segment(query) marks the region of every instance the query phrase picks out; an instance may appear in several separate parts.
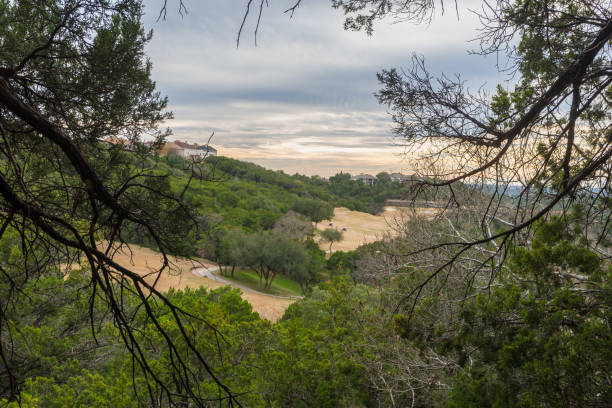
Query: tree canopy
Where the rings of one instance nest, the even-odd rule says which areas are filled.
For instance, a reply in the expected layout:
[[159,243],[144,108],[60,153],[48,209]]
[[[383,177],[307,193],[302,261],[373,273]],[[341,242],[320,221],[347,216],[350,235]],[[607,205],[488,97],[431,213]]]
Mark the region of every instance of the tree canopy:
[[[151,65],[144,53],[144,47],[151,37],[141,26],[142,4],[137,0],[4,1],[0,1],[0,187],[1,237],[13,230],[20,238],[20,265],[3,265],[2,276],[9,284],[2,296],[3,305],[0,309],[0,331],[10,334],[1,338],[3,352],[13,353],[16,346],[9,338],[20,328],[11,324],[8,316],[21,306],[13,301],[31,280],[59,270],[70,271],[72,264],[85,260],[91,274],[90,281],[84,288],[93,332],[97,331],[94,305],[101,301],[110,313],[125,345],[132,354],[135,366],[144,371],[152,393],[161,392],[174,399],[169,383],[175,381],[181,394],[194,396],[185,358],[177,353],[177,342],[182,342],[219,385],[217,398],[233,398],[188,335],[181,317],[185,313],[141,276],[113,262],[113,255],[125,242],[125,234],[139,235],[163,253],[164,263],[158,274],[171,267],[166,253],[181,253],[181,238],[193,222],[190,209],[182,201],[182,193],[170,194],[166,175],[156,170],[148,155],[152,149],[142,142],[145,135],[154,139],[154,145],[163,141],[167,133],[158,129],[160,122],[172,116],[165,109],[168,101],[155,91],[155,83],[150,79]],[[176,375],[168,381],[155,374],[140,346],[141,339],[134,333],[142,324],[124,300],[128,293],[133,294],[160,334],[168,340],[166,344]],[[151,297],[170,307],[181,334],[176,341],[170,339],[148,305]],[[9,398],[15,398],[19,392],[14,372],[19,366],[3,357],[0,362],[9,380]],[[122,143],[106,143],[107,138],[120,139]]]
[[337,229],[338,228],[327,228],[319,232],[320,236],[322,240],[328,242],[330,246],[329,252],[332,253],[332,247],[333,243],[341,241],[343,238],[343,233],[342,231]]

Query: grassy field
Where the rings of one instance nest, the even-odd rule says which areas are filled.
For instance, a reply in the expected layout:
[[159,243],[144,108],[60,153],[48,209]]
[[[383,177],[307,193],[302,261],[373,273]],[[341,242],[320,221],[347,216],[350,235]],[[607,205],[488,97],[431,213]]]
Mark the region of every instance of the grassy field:
[[[341,230],[347,228],[343,233],[343,240],[333,244],[332,249],[334,252],[338,250],[347,251],[354,250],[364,244],[373,242],[381,239],[385,233],[393,235],[397,234],[397,229],[401,224],[403,219],[409,215],[409,211],[401,207],[395,207],[387,206],[380,215],[374,215],[362,212],[350,210],[344,207],[338,207],[334,209],[334,216],[331,220],[318,223],[317,229],[322,230],[329,227]],[[419,215],[430,217],[438,210],[434,209],[423,208],[418,210]],[[320,248],[327,252],[329,249],[329,244],[321,241]]]
[[270,290],[263,289],[259,284],[259,276],[253,271],[241,269],[236,269],[233,277],[229,277],[229,272],[221,275],[226,279],[241,284],[254,290],[275,295],[288,296],[301,296],[302,294],[299,284],[289,279],[279,276],[275,277],[272,283]]
[[[337,228],[341,230],[344,228],[348,229],[343,232],[343,240],[333,245],[333,251],[341,250],[344,251],[354,250],[361,245],[381,239],[384,233],[392,233],[392,229],[393,216],[398,215],[399,211],[389,208],[381,215],[372,215],[367,213],[349,210],[349,208],[339,207],[334,209],[334,216],[331,220],[322,222],[318,224],[318,229],[321,230],[328,228],[331,222],[333,228]],[[320,248],[328,252],[329,248],[329,243],[321,243]]]

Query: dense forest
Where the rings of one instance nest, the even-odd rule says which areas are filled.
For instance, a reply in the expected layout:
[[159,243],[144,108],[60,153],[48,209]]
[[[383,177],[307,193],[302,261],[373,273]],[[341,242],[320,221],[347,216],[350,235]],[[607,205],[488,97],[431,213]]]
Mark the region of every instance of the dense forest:
[[[398,140],[407,148],[414,148],[416,176],[407,183],[392,183],[383,172],[373,187],[353,180],[344,172],[327,179],[270,171],[256,165],[221,157],[194,160],[156,153],[171,133],[160,128],[171,116],[167,100],[155,88],[145,48],[152,36],[142,28],[143,4],[140,0],[0,0],[0,407],[609,407],[612,400],[612,254],[610,184],[612,180],[612,4],[607,0],[504,0],[482,3],[477,55],[497,55],[514,74],[514,81],[490,92],[471,92],[459,76],[434,76],[418,55],[406,69],[380,71],[378,100],[391,111]],[[267,291],[279,275],[298,286],[303,297],[291,304],[278,322],[262,319],[236,288],[160,290],[157,278],[172,271],[171,254],[215,261],[227,276],[249,269]],[[413,206],[394,226],[394,234],[347,252],[325,253],[315,241],[315,225],[332,216],[334,206],[377,213],[387,198],[401,198],[414,204],[424,199],[438,204],[426,215]],[[420,23],[436,17],[438,2],[393,0],[331,0],[331,6],[345,12],[345,29],[374,34],[374,27],[386,18]],[[137,244],[156,250],[162,262],[147,278],[116,261],[115,255]],[[242,21],[255,17],[258,28],[266,1],[248,3]],[[331,248],[342,235],[320,232]],[[302,1],[289,2],[287,13],[293,15]],[[120,138],[128,142],[109,145],[108,138]],[[186,2],[175,0],[182,15]],[[162,2],[162,19],[170,0]]]
[[[181,319],[204,359],[215,366],[218,378],[229,387],[243,406],[439,406],[462,407],[501,406],[605,406],[612,396],[612,388],[606,385],[612,368],[612,342],[609,328],[612,268],[580,243],[581,237],[568,232],[560,219],[539,226],[531,246],[514,250],[507,269],[489,295],[459,284],[426,293],[411,319],[393,309],[399,295],[420,280],[421,272],[414,270],[391,274],[379,266],[390,261],[378,249],[406,243],[380,243],[361,250],[353,274],[348,267],[312,290],[305,299],[289,307],[281,321],[274,324],[260,318],[240,296],[237,289],[171,291],[166,297],[175,305],[191,313]],[[129,297],[124,300],[141,328],[137,335],[151,372],[144,376],[136,367],[133,355],[122,345],[120,334],[100,303],[92,306],[82,292],[90,277],[86,270],[76,270],[67,275],[51,271],[24,286],[14,301],[21,306],[8,315],[9,322],[20,329],[12,334],[10,361],[14,378],[20,385],[19,403],[4,401],[3,406],[50,407],[165,406],[182,391],[169,377],[175,358],[183,358],[192,374],[196,393],[190,398],[207,406],[207,399],[218,394],[218,388],[196,360],[190,359],[169,308],[152,302],[155,323]],[[23,261],[17,234],[7,234],[2,241],[2,264],[18,265]],[[164,350],[166,339],[156,331],[155,322],[164,326],[167,334],[179,347],[176,356]],[[167,383],[151,395],[149,375]],[[93,336],[90,312],[98,329]],[[456,283],[461,282],[461,276],[450,277]],[[446,229],[442,223],[431,228]]]

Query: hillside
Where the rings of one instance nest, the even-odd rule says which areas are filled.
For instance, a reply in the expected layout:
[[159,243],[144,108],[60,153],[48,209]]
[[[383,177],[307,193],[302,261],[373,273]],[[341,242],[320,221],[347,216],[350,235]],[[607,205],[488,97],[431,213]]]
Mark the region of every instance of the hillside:
[[[248,210],[285,210],[298,198],[309,198],[324,201],[336,207],[346,207],[353,210],[375,214],[382,210],[386,199],[404,197],[411,182],[402,183],[392,182],[385,178],[379,183],[372,186],[350,179],[350,174],[344,173],[337,174],[327,180],[317,176],[310,177],[298,174],[290,175],[282,171],[272,171],[255,164],[220,156],[206,158],[205,179],[211,181],[201,190],[197,188],[189,194],[197,196],[208,193],[213,199],[207,204],[215,204],[217,209],[230,207]],[[178,177],[188,177],[187,173],[180,171],[186,167],[186,162],[175,156],[162,159],[175,170]]]

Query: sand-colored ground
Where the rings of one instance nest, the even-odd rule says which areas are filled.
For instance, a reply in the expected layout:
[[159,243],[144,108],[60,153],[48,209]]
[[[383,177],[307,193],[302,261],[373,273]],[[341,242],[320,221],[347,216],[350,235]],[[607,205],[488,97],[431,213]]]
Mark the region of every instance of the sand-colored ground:
[[[161,292],[165,292],[170,288],[181,289],[188,288],[198,288],[202,286],[208,288],[216,288],[224,285],[209,278],[192,273],[191,269],[197,267],[211,267],[216,265],[208,262],[199,262],[177,258],[172,258],[173,270],[163,272],[156,285]],[[116,254],[113,259],[118,263],[143,276],[150,275],[145,279],[152,284],[157,276],[150,274],[162,265],[160,254],[147,248],[131,245],[131,253],[125,250]],[[250,303],[255,311],[262,317],[274,321],[278,320],[293,300],[275,298],[259,294],[243,291],[242,297]]]
[[[338,207],[334,209],[334,217],[329,221],[323,221],[316,226],[319,231],[329,227],[330,222],[333,228],[346,229],[343,233],[343,240],[332,245],[332,251],[340,250],[344,251],[353,250],[366,243],[370,243],[381,239],[384,233],[395,234],[394,228],[395,220],[405,216],[407,210],[400,207],[385,207],[383,212],[379,215],[374,215],[362,212],[350,210],[344,207]],[[420,215],[428,216],[432,215],[435,209],[422,208],[424,209],[418,209]],[[320,246],[324,251],[329,251],[329,243],[322,242]]]

